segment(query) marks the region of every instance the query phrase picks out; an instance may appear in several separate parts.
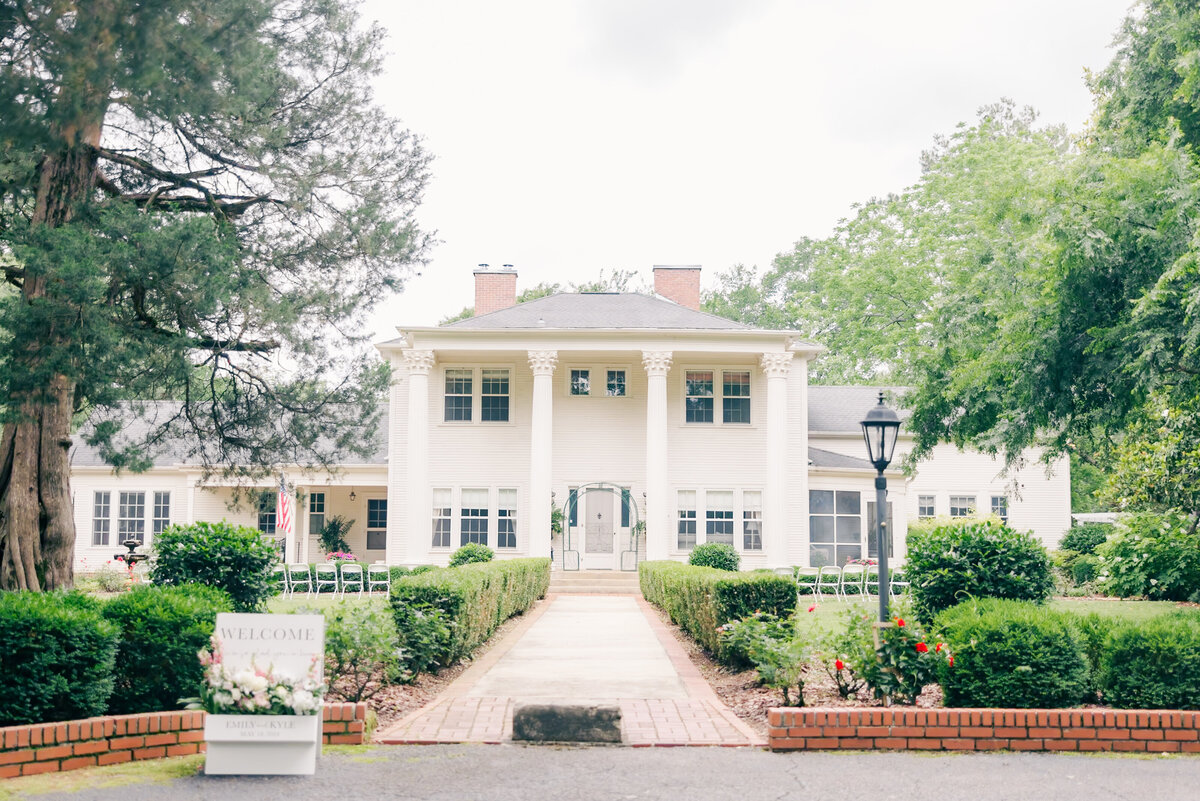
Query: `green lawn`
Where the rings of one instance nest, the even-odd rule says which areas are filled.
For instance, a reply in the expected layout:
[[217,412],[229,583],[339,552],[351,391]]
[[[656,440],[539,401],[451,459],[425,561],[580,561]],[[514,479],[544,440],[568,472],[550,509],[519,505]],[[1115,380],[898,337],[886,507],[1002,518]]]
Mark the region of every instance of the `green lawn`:
[[[268,600],[268,612],[275,613],[293,613],[301,609],[307,608],[322,611],[331,607],[343,600],[340,596],[328,594],[309,596],[299,594],[289,598],[275,596]],[[365,594],[361,596],[351,592],[344,597],[345,602],[354,604],[381,603],[386,603],[387,597],[381,593],[370,596]]]

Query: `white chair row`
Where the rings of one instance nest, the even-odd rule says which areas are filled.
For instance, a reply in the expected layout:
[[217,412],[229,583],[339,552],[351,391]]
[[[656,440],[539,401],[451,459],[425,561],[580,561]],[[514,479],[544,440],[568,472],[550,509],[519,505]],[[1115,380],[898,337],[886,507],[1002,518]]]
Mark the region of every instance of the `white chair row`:
[[329,594],[344,596],[352,591],[361,597],[364,593],[372,594],[378,591],[385,593],[390,592],[390,568],[386,563],[378,562],[365,566],[351,562],[344,562],[339,565],[332,563],[321,563],[311,566],[307,563],[277,564],[273,571],[284,595],[290,597],[301,591],[307,596]]
[[[878,585],[879,569],[877,565],[859,565],[852,564],[843,566],[830,565],[821,567],[780,568],[778,572],[792,576],[796,582],[798,594],[821,598],[828,597],[844,600],[878,597]],[[906,591],[909,585],[904,573],[904,567],[900,565],[889,570],[889,595],[895,597]]]

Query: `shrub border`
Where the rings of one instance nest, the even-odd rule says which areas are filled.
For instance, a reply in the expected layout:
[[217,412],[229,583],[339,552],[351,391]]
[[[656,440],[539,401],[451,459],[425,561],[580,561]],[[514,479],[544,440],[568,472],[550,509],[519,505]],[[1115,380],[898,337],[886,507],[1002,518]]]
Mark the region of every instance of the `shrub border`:
[[[66,771],[133,761],[204,753],[204,711],[170,711],[99,717],[80,720],[15,726],[0,728],[0,778]],[[326,704],[323,710],[322,739],[325,744],[362,744],[366,742],[367,704],[349,702]]]
[[1019,709],[773,708],[768,711],[768,748],[773,751],[818,750],[1067,751],[1181,752],[1200,753],[1200,711],[1160,710],[1097,710]]

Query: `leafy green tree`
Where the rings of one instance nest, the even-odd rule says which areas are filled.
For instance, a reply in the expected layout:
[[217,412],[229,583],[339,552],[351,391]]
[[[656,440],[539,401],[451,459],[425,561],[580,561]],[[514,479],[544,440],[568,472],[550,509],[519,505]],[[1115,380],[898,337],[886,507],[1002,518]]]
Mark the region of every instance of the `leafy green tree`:
[[[360,25],[350,4],[332,0],[178,0],[170,3],[129,0],[0,0],[0,264],[5,282],[18,291],[0,295],[0,587],[29,589],[69,587],[75,534],[67,462],[73,414],[87,410],[97,422],[89,436],[116,467],[145,468],[152,448],[167,440],[190,443],[189,460],[253,472],[273,463],[322,464],[338,451],[365,448],[375,418],[361,415],[386,388],[386,371],[372,361],[341,356],[364,349],[355,324],[375,300],[399,288],[408,270],[421,260],[428,240],[412,221],[427,175],[428,159],[416,139],[374,105],[368,80],[379,64],[381,30]],[[173,413],[154,422],[146,440],[124,440],[113,410],[129,411],[123,402],[148,397],[176,399]]]

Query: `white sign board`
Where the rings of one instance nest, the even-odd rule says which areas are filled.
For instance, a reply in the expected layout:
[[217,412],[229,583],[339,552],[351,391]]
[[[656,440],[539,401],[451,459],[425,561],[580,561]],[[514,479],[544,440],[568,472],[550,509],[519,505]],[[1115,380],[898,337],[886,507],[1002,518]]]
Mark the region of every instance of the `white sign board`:
[[223,662],[228,670],[233,671],[254,666],[263,670],[269,669],[297,678],[307,675],[317,657],[317,681],[322,680],[324,648],[324,616],[317,615],[219,613],[216,620],[215,635],[221,641]]

